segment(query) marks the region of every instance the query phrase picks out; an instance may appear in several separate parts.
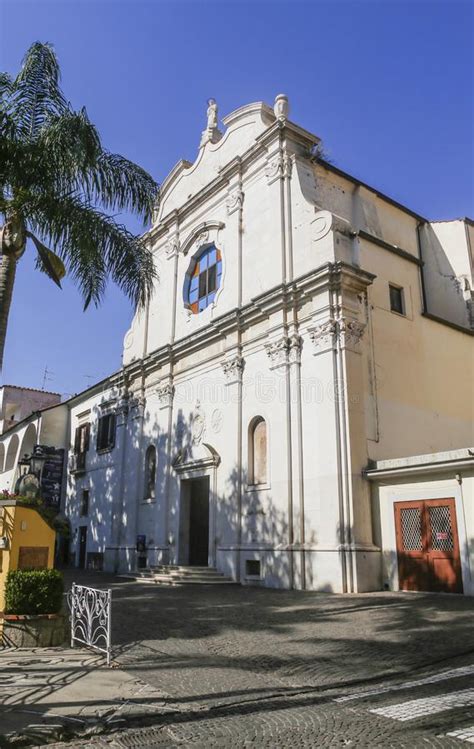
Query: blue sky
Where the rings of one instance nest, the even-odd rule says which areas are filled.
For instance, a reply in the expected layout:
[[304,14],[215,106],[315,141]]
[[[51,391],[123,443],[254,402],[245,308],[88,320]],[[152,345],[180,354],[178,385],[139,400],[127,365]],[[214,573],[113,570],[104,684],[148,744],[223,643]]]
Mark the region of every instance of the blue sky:
[[[140,163],[160,182],[180,157],[194,160],[204,124],[207,97],[217,98],[220,116],[256,99],[272,103],[277,92],[290,96],[291,119],[323,138],[324,146],[334,163],[429,218],[449,219],[473,213],[472,2],[425,0],[306,1],[258,0],[248,3],[165,0],[70,0],[42,1],[4,0],[0,4],[0,68],[15,73],[27,48],[35,40],[53,42],[62,66],[64,91],[75,107],[85,105],[106,146]],[[133,316],[128,301],[111,285],[104,306],[83,313],[80,296],[67,280],[62,291],[34,269],[31,249],[19,264],[6,348],[3,381],[41,388],[45,366],[53,373],[45,386],[64,394],[76,393],[120,367],[123,337]]]

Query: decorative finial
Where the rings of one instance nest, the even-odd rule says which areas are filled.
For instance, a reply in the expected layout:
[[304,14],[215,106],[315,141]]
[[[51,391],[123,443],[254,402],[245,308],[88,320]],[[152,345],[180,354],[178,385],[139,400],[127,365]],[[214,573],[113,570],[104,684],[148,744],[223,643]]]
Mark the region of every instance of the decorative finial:
[[218,128],[218,111],[217,104],[214,98],[207,99],[207,128],[203,131],[201,139],[200,147],[204,146],[207,142],[216,143],[222,138],[222,134]]
[[283,122],[288,118],[289,110],[289,105],[288,98],[285,94],[280,94],[276,96],[274,104],[274,109],[275,117],[279,120]]

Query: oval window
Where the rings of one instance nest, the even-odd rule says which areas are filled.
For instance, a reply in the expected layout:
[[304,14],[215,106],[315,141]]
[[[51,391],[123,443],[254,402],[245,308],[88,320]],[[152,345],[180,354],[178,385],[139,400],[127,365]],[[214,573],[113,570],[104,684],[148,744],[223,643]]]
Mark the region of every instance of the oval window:
[[185,278],[184,289],[184,301],[187,308],[194,314],[198,314],[212,303],[221,284],[222,274],[222,259],[220,251],[213,244],[196,255],[191,262]]

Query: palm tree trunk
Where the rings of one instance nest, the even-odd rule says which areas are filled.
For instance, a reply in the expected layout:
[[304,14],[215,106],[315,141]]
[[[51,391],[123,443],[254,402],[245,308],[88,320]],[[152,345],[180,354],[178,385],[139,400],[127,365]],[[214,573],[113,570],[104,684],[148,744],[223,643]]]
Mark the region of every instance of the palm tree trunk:
[[3,364],[3,358],[5,342],[6,338],[7,326],[13,291],[18,258],[13,255],[8,254],[4,254],[1,259],[0,272],[0,371],[2,370]]
[[23,218],[15,213],[10,213],[6,218],[4,225],[0,227],[0,256],[1,260],[0,271],[0,373],[3,366],[3,359],[8,320],[13,292],[17,263],[25,251],[26,243],[26,227]]

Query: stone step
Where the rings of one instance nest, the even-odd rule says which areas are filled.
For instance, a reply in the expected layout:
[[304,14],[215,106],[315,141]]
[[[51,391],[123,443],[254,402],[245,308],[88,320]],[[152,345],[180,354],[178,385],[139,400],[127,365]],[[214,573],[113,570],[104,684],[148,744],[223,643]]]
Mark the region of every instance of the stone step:
[[189,571],[184,571],[174,570],[169,572],[164,570],[156,570],[147,574],[175,576],[194,578],[195,577],[206,577],[213,578],[223,576],[219,573],[213,572],[215,573],[200,571],[193,572]]
[[119,576],[128,579],[133,579],[138,582],[151,583],[163,585],[174,586],[197,584],[203,585],[210,584],[231,584],[235,582],[213,568],[201,566],[167,565],[157,565],[157,566],[146,568],[133,573],[127,573]]

